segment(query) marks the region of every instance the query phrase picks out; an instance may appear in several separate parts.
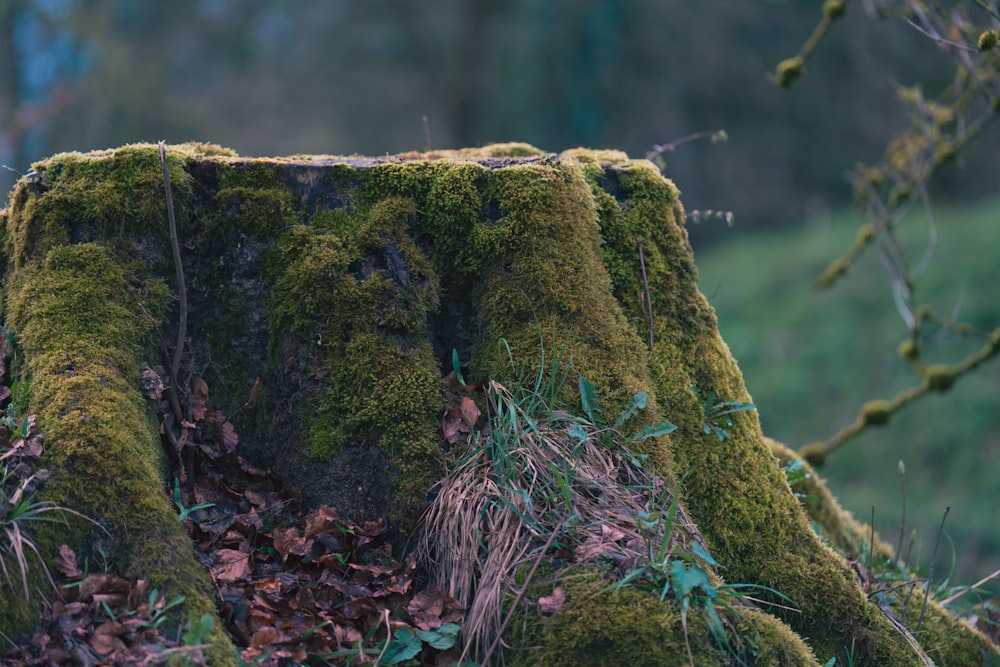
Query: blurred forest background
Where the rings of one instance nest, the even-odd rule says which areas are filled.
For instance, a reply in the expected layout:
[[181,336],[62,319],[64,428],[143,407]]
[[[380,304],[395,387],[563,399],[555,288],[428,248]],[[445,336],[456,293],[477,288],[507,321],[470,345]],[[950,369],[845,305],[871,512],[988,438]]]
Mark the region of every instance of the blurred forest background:
[[[32,161],[60,151],[99,149],[136,141],[210,141],[249,155],[393,153],[427,146],[450,148],[523,140],[551,152],[577,146],[620,148],[640,158],[655,146],[698,132],[726,129],[728,142],[694,141],[665,154],[665,173],[679,185],[687,209],[732,211],[737,229],[715,220],[689,224],[705,291],[718,310],[722,332],[741,364],[767,433],[794,447],[827,437],[854,417],[864,400],[889,397],[916,377],[894,352],[907,334],[876,256],[867,257],[837,289],[819,294],[810,287],[827,262],[849,246],[861,217],[851,212],[847,173],[858,162],[874,162],[906,117],[896,87],[921,82],[928,91],[947,85],[953,67],[931,39],[901,21],[874,21],[854,2],[810,62],[807,76],[790,90],[781,90],[767,76],[779,61],[795,54],[820,17],[820,2],[801,0],[457,0],[413,1],[281,0],[1,0],[0,5],[0,165],[0,188],[5,193]],[[952,506],[947,528],[955,548],[942,547],[942,567],[958,564],[952,583],[969,583],[1000,566],[1000,372],[994,362],[941,396],[932,396],[832,455],[823,473],[845,505],[866,522],[875,503],[878,529],[892,543],[900,522],[899,459],[907,464],[908,525],[917,528],[925,565],[944,506]],[[988,332],[1000,322],[996,288],[1000,282],[1000,169],[995,126],[935,177],[931,193],[939,208],[939,254],[922,290]],[[926,225],[913,224],[910,240],[925,243]]]

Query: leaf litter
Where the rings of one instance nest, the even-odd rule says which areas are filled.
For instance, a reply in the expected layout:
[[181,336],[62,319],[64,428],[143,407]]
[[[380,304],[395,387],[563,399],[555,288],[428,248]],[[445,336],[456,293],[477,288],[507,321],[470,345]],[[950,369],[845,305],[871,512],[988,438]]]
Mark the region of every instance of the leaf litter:
[[[266,667],[293,663],[371,665],[381,657],[381,664],[454,664],[459,656],[453,649],[464,609],[441,589],[417,586],[415,565],[394,559],[382,520],[355,524],[340,517],[335,508],[325,505],[306,510],[298,488],[284,485],[275,475],[250,463],[240,452],[238,435],[223,411],[210,403],[207,383],[197,377],[192,383],[191,410],[179,427],[168,418],[160,424],[165,446],[175,449],[178,481],[186,470],[198,470],[168,493],[194,546],[196,560],[204,567],[216,591],[219,615],[244,664]],[[183,634],[195,618],[177,628],[177,617],[168,614],[173,606],[144,580],[131,581],[101,571],[93,558],[84,561],[64,544],[54,559],[57,589],[45,602],[42,617],[34,630],[11,644],[0,657],[4,666],[163,664],[205,664],[201,645],[191,645]],[[0,460],[35,460],[41,453],[40,438],[10,440],[11,430],[0,425]],[[143,368],[143,384],[150,398],[160,398],[162,383],[154,370]],[[463,419],[473,416],[469,405],[459,408]]]

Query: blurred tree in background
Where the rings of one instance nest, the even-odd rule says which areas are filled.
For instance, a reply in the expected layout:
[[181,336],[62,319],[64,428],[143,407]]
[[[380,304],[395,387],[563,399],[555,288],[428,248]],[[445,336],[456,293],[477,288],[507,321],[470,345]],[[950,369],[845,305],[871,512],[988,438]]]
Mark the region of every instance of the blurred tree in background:
[[[433,148],[449,148],[518,139],[552,152],[579,145],[620,148],[641,157],[653,146],[699,131],[727,130],[727,144],[692,143],[666,155],[666,173],[680,186],[687,208],[733,211],[741,234],[807,223],[827,261],[845,247],[824,234],[850,199],[849,172],[858,161],[874,163],[909,112],[896,98],[897,87],[921,82],[928,92],[949,84],[954,69],[928,37],[901,21],[874,23],[855,2],[809,64],[809,74],[790,91],[779,91],[768,77],[775,64],[796,51],[817,20],[822,2],[811,0],[506,0],[444,0],[416,3],[399,0],[175,0],[169,3],[128,0],[2,0],[0,12],[0,163],[25,173],[32,161],[58,151],[98,149],[136,141],[212,141],[249,155],[383,153],[426,148],[424,116]],[[894,314],[888,289],[876,273],[855,301],[818,301],[807,289],[824,264],[797,264],[780,252],[791,237],[783,233],[747,249],[738,280],[759,275],[781,284],[725,303],[733,288],[716,298],[725,336],[741,361],[768,430],[795,445],[822,437],[855,414],[861,401],[904,384],[885,364],[872,363],[869,350],[891,360],[902,332],[884,344],[868,333],[877,312]],[[1000,193],[1000,170],[996,166],[996,127],[937,174],[930,193],[937,203],[972,200]],[[996,382],[976,387],[986,398],[972,417],[954,420],[995,429]],[[791,331],[776,328],[786,316],[817,326],[846,322],[849,303],[868,314],[858,325]],[[872,461],[844,452],[842,481],[855,480]],[[721,225],[689,225],[697,247],[706,249]],[[907,437],[930,437],[915,413],[907,415]],[[858,361],[862,379],[844,380],[844,354]],[[988,294],[996,270],[967,284]],[[997,308],[986,305],[973,314],[995,327]],[[975,530],[1000,534],[993,518],[978,518]],[[760,325],[752,330],[726,321],[732,312]],[[0,187],[6,193],[17,173],[1,170]],[[941,272],[963,260],[947,254]],[[1000,551],[994,539],[976,553]],[[809,354],[797,358],[788,350],[809,348]],[[972,467],[982,459],[964,457]]]
[[[111,0],[7,0],[0,11],[3,66],[0,162],[24,173],[31,161],[57,151],[95,149],[137,141],[211,140],[249,155],[309,153],[382,153],[425,148],[424,115],[436,148],[477,145],[500,140],[522,140],[552,151],[580,145],[621,148],[640,157],[652,146],[696,131],[726,129],[731,140],[723,146],[690,146],[669,156],[669,174],[682,188],[688,208],[732,210],[744,227],[787,225],[847,202],[844,174],[857,160],[875,158],[902,114],[893,100],[893,82],[942,81],[949,73],[927,50],[926,41],[904,26],[875,26],[860,12],[849,12],[800,87],[783,96],[766,77],[773,64],[794,50],[815,21],[819,2],[612,0],[440,0],[430,3],[382,0],[360,3],[337,0],[177,0],[168,4]],[[997,170],[971,168],[988,158],[981,152],[967,157],[969,168],[945,179],[942,189],[955,196],[978,195],[997,189]],[[6,192],[15,174],[7,172],[0,184]]]

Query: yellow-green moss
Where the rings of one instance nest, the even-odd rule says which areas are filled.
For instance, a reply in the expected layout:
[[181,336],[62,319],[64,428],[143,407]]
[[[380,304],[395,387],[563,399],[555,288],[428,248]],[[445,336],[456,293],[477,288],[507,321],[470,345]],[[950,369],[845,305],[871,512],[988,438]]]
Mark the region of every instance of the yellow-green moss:
[[426,334],[429,312],[438,304],[437,279],[428,259],[409,235],[416,209],[412,200],[391,196],[349,216],[320,215],[312,225],[298,225],[286,231],[270,254],[268,270],[274,281],[270,308],[273,351],[278,349],[277,340],[292,333],[314,348],[315,374],[323,384],[311,406],[304,406],[312,455],[329,459],[350,441],[387,449],[396,467],[396,489],[402,493],[392,516],[400,519],[403,505],[410,510],[436,477],[438,454],[437,415],[443,405],[440,372]]
[[927,387],[935,391],[944,392],[950,389],[959,374],[956,369],[950,366],[938,364],[926,367],[923,371],[924,381]]
[[569,149],[561,153],[561,157],[580,160],[584,162],[590,163],[598,165],[610,163],[616,163],[625,162],[629,160],[628,156],[625,152],[617,150],[598,150],[579,147],[573,149]]
[[[711,637],[703,611],[693,604],[687,612],[687,641],[678,603],[668,597],[663,601],[656,594],[629,587],[613,590],[600,570],[576,566],[555,574],[549,567],[545,584],[534,586],[516,611],[504,640],[510,647],[505,656],[514,666],[529,665],[555,666],[570,665],[616,666],[623,665],[688,665],[687,643],[691,646],[695,667],[702,667],[738,664],[780,667],[818,667],[818,663],[806,644],[778,619],[749,608],[737,607],[728,611],[719,611],[729,622],[727,639],[729,647],[718,646]],[[541,615],[537,606],[538,597],[550,595],[557,584],[566,597],[563,607],[552,615]]]
[[[649,391],[651,384],[641,339],[629,329],[620,307],[611,294],[609,277],[602,261],[600,232],[592,193],[575,161],[563,161],[555,165],[524,165],[492,170],[485,196],[498,205],[501,217],[476,226],[469,241],[484,267],[474,288],[482,330],[472,350],[473,368],[479,373],[517,382],[517,371],[511,371],[506,357],[497,353],[497,340],[506,339],[515,359],[524,364],[525,377],[532,378],[542,364],[538,341],[544,341],[548,363],[558,354],[596,385],[606,408],[613,414],[636,392]],[[664,417],[654,397],[636,423],[647,423]],[[664,470],[669,471],[669,450],[663,446],[656,451]],[[575,381],[569,382],[562,398],[568,402],[578,402],[574,393]]]
[[892,402],[884,400],[872,400],[865,403],[861,409],[861,417],[865,424],[870,425],[884,425],[889,421],[893,413]]
[[739,370],[719,336],[714,313],[696,287],[697,279],[686,234],[679,224],[682,214],[675,189],[650,163],[628,163],[611,167],[613,173],[591,183],[615,195],[620,207],[603,206],[601,223],[610,275],[617,277],[613,290],[637,334],[646,334],[649,324],[638,297],[642,273],[637,246],[642,245],[649,290],[653,296],[654,348],[649,361],[658,400],[671,421],[680,427],[671,440],[677,475],[684,480],[685,504],[730,581],[763,585],[783,593],[802,612],[787,617],[794,630],[807,637],[817,655],[833,655],[855,640],[862,664],[917,665],[917,659],[886,620],[870,613],[870,607],[844,563],[817,538],[762,440],[755,412],[736,413],[726,441],[702,433],[702,407],[690,390],[695,385],[704,394],[714,390],[720,400],[749,401]]
[[[93,241],[95,229],[105,237],[120,237],[138,230],[149,230],[160,226],[166,239],[166,220],[164,187],[158,147],[153,145],[132,145],[117,149],[88,154],[64,153],[32,165],[37,175],[20,181],[14,190],[13,205],[19,210],[8,230],[8,243],[18,251],[11,255],[17,269],[28,256],[36,256],[58,243]],[[168,165],[178,217],[183,219],[190,200],[190,179],[183,167],[184,159],[192,157],[192,151],[183,147],[170,147]]]
[[465,157],[477,158],[482,157],[526,157],[542,155],[543,151],[527,143],[515,142],[509,142],[505,143],[497,143],[478,148],[470,148],[457,151],[458,155]]
[[[773,439],[765,438],[765,442],[776,457],[781,467],[793,460],[799,461],[806,475],[792,487],[802,504],[812,522],[820,529],[822,537],[847,558],[858,558],[864,553],[865,545],[870,542],[870,527],[860,523],[848,512],[840,506],[814,468],[794,451]],[[886,559],[893,557],[892,551],[888,546],[877,540],[875,557]]]
[[[558,357],[594,382],[607,411],[613,414],[635,391],[649,392],[651,402],[635,423],[668,420],[680,427],[672,436],[644,443],[652,464],[670,479],[684,479],[683,500],[729,581],[768,586],[789,597],[801,613],[782,616],[823,660],[853,645],[855,664],[918,665],[916,656],[875,606],[867,601],[841,558],[819,541],[764,442],[755,412],[735,413],[725,442],[703,432],[705,416],[692,386],[725,400],[750,401],[738,369],[718,334],[714,313],[699,291],[677,189],[650,164],[613,152],[570,151],[559,158],[522,145],[303,165],[286,160],[246,160],[190,146],[170,148],[171,172],[193,273],[190,299],[204,312],[220,313],[211,364],[233,367],[241,363],[224,346],[259,315],[271,337],[267,383],[299,382],[286,396],[307,397],[296,409],[312,453],[327,457],[348,442],[388,452],[397,496],[394,515],[414,507],[439,470],[437,417],[442,404],[439,354],[454,346],[477,378],[488,374],[506,383],[529,381]],[[137,146],[88,156],[64,155],[36,166],[40,175],[19,185],[7,215],[8,317],[28,350],[28,372],[42,386],[38,409],[47,430],[68,443],[50,457],[75,455],[74,470],[94,470],[102,459],[138,479],[155,479],[161,471],[142,452],[159,450],[132,384],[147,336],[168,310],[166,287],[174,270],[164,243],[162,188],[156,146]],[[637,590],[595,594],[573,594],[564,613],[522,625],[530,644],[545,639],[548,664],[620,664],[624,654],[635,664],[680,664],[686,660],[675,610]],[[168,507],[154,506],[135,533],[134,571],[163,572],[161,559],[180,558],[186,549]],[[742,642],[757,649],[759,664],[815,664],[778,619],[759,615],[736,619]],[[693,647],[702,665],[725,660],[695,624]],[[142,553],[144,531],[162,531],[170,548]],[[100,500],[117,521],[132,521],[117,496]],[[253,377],[256,369],[241,368],[221,391]],[[57,475],[52,497],[76,503]],[[500,338],[507,341],[520,370],[497,352]],[[574,376],[560,398],[576,402]],[[212,302],[235,294],[228,312]],[[652,321],[642,305],[647,294],[652,300]],[[208,600],[193,590],[192,605]],[[121,493],[139,493],[123,481]],[[931,633],[927,646],[944,641]]]
[[[533,603],[542,595],[551,595],[552,585],[536,588],[534,596],[518,609],[506,637],[509,649],[506,655],[514,667],[529,666],[560,667],[567,665],[617,666],[622,665],[653,666],[689,664],[680,614],[669,602],[661,602],[656,595],[629,588],[607,592],[608,582],[597,572],[574,568],[558,582],[565,595],[565,605],[553,616],[543,617]],[[728,656],[723,650],[712,645],[704,619],[692,611],[688,618],[688,633],[696,667],[726,665]]]

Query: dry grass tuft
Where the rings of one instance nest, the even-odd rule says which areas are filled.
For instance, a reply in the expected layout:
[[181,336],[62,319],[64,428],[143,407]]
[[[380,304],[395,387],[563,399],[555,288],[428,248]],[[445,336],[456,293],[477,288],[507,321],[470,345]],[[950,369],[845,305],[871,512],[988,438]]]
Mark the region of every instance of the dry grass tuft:
[[518,568],[544,556],[545,544],[564,561],[599,564],[627,573],[660,552],[689,551],[692,540],[705,547],[692,521],[678,507],[672,521],[649,519],[666,513],[674,498],[666,479],[650,471],[639,456],[628,451],[614,433],[614,448],[603,445],[598,427],[564,412],[521,407],[535,403],[521,400],[501,385],[491,381],[486,390],[491,413],[489,430],[474,437],[468,453],[438,486],[437,494],[423,518],[414,557],[430,573],[433,585],[440,586],[467,608],[464,626],[465,654],[481,657],[501,631],[502,600],[515,592],[514,576]]

